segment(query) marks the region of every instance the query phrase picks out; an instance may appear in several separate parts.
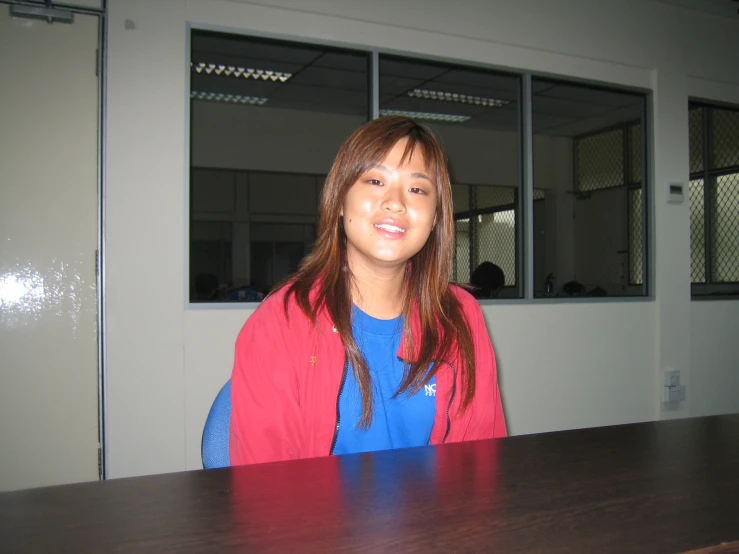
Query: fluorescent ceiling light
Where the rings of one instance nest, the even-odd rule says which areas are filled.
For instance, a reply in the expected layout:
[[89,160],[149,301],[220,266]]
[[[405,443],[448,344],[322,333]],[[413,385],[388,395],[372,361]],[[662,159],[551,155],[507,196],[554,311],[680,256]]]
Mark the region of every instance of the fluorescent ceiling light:
[[266,103],[268,99],[264,97],[258,97],[244,96],[232,94],[209,92],[191,91],[190,97],[191,99],[241,104],[258,105],[262,105]]
[[236,77],[251,78],[257,80],[285,82],[291,78],[293,74],[276,71],[247,68],[200,62],[198,63],[191,62],[191,68],[197,73],[211,74]]
[[414,89],[408,93],[408,96],[432,100],[454,102],[491,107],[501,107],[510,103],[510,101],[503,100],[487,97],[482,97],[448,92],[436,91],[424,89]]
[[380,115],[397,115],[409,117],[416,119],[459,123],[464,122],[471,118],[468,116],[447,114],[443,114],[398,110],[389,110],[385,109],[380,111]]

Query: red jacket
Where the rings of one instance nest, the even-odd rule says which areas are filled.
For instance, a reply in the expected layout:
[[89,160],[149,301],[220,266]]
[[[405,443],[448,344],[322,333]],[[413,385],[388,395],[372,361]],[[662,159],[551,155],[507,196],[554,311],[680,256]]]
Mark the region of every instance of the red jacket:
[[[289,323],[285,316],[283,306],[285,291],[285,287],[266,298],[246,322],[237,339],[231,388],[232,406],[230,433],[230,465],[237,465],[330,455],[336,429],[338,397],[345,364],[343,345],[326,311],[321,311],[314,327],[292,298],[289,304]],[[439,365],[436,375],[436,413],[430,439],[430,444],[501,437],[507,434],[497,380],[495,357],[479,304],[471,295],[459,287],[451,286],[462,305],[473,337],[476,366],[475,396],[467,409],[460,415],[461,385],[457,369],[462,366],[458,358]],[[417,337],[418,325],[413,321],[412,332]]]

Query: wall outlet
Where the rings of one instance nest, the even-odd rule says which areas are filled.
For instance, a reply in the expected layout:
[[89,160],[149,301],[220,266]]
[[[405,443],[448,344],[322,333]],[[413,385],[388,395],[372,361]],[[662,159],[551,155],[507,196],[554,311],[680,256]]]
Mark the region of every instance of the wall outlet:
[[663,374],[663,385],[666,387],[676,387],[680,385],[680,370],[665,370]]

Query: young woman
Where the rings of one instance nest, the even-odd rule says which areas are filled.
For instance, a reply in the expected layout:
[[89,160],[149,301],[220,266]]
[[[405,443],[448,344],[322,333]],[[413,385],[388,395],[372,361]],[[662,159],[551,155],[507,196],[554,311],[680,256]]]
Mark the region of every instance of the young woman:
[[326,180],[321,201],[319,235],[312,253],[304,259],[297,274],[265,299],[245,324],[237,340],[232,381],[232,407],[230,445],[231,465],[237,465],[506,436],[493,350],[478,303],[468,292],[449,283],[455,244],[451,188],[446,161],[438,140],[428,129],[409,118],[390,116],[371,121],[354,132],[341,148]]

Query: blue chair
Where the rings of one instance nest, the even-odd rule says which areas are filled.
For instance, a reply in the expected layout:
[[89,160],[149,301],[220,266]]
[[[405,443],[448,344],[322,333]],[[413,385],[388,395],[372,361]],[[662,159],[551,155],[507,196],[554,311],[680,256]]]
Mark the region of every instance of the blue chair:
[[229,454],[229,441],[231,410],[231,380],[229,379],[218,393],[211,407],[205,423],[201,445],[201,456],[204,469],[229,467],[230,463]]

